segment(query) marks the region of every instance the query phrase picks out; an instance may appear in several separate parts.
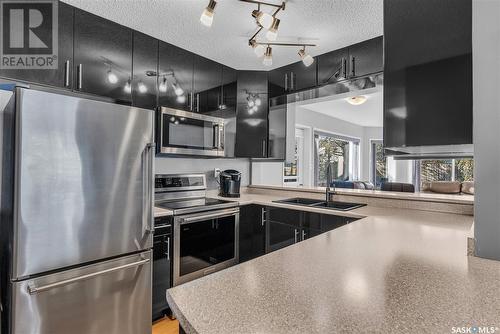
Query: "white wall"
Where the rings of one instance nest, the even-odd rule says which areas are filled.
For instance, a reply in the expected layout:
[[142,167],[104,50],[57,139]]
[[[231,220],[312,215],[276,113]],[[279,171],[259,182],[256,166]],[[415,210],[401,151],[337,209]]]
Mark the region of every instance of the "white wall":
[[482,257],[500,260],[500,130],[500,68],[500,1],[494,0],[473,0],[473,78],[474,156],[475,164],[474,168],[475,188],[475,226],[474,231],[476,242],[476,254]]
[[202,173],[206,174],[208,189],[218,189],[218,184],[214,177],[214,169],[218,168],[222,170],[229,169],[234,169],[240,171],[242,174],[241,186],[248,186],[250,178],[250,163],[248,159],[211,159],[183,158],[161,157],[157,157],[155,160],[155,174],[166,174],[189,173]]
[[284,167],[282,162],[252,162],[252,184],[266,185],[283,186],[283,169]]

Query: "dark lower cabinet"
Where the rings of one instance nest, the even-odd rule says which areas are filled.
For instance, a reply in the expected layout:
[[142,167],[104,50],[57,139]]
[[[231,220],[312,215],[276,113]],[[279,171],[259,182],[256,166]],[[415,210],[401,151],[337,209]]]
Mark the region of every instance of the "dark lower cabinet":
[[74,23],[74,56],[75,82],[74,88],[79,91],[112,98],[120,102],[131,103],[131,94],[124,88],[132,75],[132,30],[128,28],[100,17],[75,8]]
[[301,222],[303,214],[302,211],[271,207],[266,207],[266,253],[268,253],[288,246],[298,242],[301,240]]
[[[153,109],[157,107],[157,75],[151,75],[151,72],[157,72],[158,56],[158,40],[147,35],[134,31],[133,38],[133,78],[130,83],[132,96],[132,105],[142,108]],[[150,72],[150,76],[146,74]]]
[[249,205],[240,207],[239,250],[239,254],[240,262],[244,262],[265,254],[265,207],[256,205]]
[[[0,77],[16,80],[17,81],[33,83],[65,88],[72,89],[73,77],[73,7],[59,1],[58,6],[58,65],[57,69],[0,69]],[[43,35],[45,31],[37,31]],[[38,29],[45,29],[43,26]]]

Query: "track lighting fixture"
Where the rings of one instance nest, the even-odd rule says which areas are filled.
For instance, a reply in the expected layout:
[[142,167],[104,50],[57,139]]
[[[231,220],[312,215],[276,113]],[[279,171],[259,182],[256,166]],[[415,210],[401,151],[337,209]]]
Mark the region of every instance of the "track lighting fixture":
[[131,92],[131,79],[128,79],[126,85],[124,87],[124,92],[128,94],[132,93]]
[[213,22],[214,12],[217,2],[214,0],[210,0],[209,4],[204,10],[200,18],[200,21],[204,26],[211,27]]
[[303,49],[299,50],[299,52],[298,53],[300,58],[306,67],[308,67],[314,63],[314,58],[305,52],[305,46]]
[[280,21],[279,19],[275,19],[272,25],[267,32],[266,35],[267,40],[272,41],[276,41],[278,34],[278,29]]
[[118,78],[116,74],[110,69],[107,72],[107,78],[108,82],[112,84],[116,84],[118,82]]
[[186,101],[186,96],[182,95],[178,95],[176,99],[177,102],[181,104],[184,104]]
[[256,20],[259,26],[260,26],[266,29],[270,29],[272,26],[275,20],[275,18],[271,15],[267,13],[263,12],[259,10],[253,10],[252,15]]
[[263,61],[264,66],[272,66],[273,61],[272,56],[272,48],[269,46],[267,46],[265,54]]
[[142,94],[146,93],[148,89],[147,88],[145,84],[142,81],[138,83],[138,91]]
[[162,80],[159,86],[159,91],[163,93],[167,92],[168,88],[168,84],[167,80],[165,76],[163,76]]

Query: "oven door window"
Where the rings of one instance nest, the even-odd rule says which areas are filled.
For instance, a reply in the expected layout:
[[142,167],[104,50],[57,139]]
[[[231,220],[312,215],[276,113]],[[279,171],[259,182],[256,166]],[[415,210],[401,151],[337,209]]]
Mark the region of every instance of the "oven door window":
[[217,149],[216,136],[217,125],[211,122],[163,114],[163,140],[162,145],[165,147],[181,148],[207,150]]
[[186,275],[235,258],[235,216],[228,216],[226,217],[206,220],[180,225],[180,276]]

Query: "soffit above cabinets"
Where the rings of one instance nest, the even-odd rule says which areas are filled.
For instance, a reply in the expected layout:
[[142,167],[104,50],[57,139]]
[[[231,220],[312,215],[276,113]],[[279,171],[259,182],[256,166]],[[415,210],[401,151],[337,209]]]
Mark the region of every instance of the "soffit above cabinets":
[[[155,0],[102,0],[98,1],[78,0],[63,0],[67,3],[185,49],[239,70],[268,70],[299,61],[296,50],[288,48],[273,48],[273,67],[264,67],[248,45],[248,40],[256,30],[255,20],[250,15],[255,6],[234,0],[220,0],[217,5],[213,24],[209,29],[200,23],[200,16],[209,1],[201,0],[165,1]],[[313,56],[318,55],[382,35],[383,31],[383,0],[288,0],[285,9],[277,15],[281,19],[278,41],[287,42],[312,43],[318,46],[307,50]],[[272,12],[272,7],[262,7],[266,12]],[[272,2],[278,4],[277,0]]]

